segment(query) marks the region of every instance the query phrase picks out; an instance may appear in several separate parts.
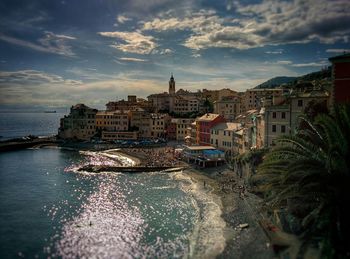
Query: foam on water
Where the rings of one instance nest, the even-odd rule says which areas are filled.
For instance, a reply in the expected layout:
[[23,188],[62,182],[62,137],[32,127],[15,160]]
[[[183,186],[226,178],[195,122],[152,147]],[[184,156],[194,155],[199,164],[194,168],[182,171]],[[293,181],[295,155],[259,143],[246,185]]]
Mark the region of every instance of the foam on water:
[[221,216],[222,212],[221,207],[222,207],[220,198],[212,193],[212,190],[203,189],[201,184],[194,180],[188,175],[177,172],[173,174],[174,178],[181,181],[185,181],[187,183],[180,185],[182,189],[193,196],[193,205],[197,210],[197,218],[194,229],[189,238],[190,242],[190,257],[201,258],[214,258],[221,253],[222,253],[225,247],[225,242],[224,231],[226,227],[226,223]]
[[[78,169],[88,164],[92,165],[111,164],[119,162],[123,165],[130,165],[132,159],[124,157],[120,154],[111,153],[111,151],[97,152],[85,151],[80,153],[85,155],[85,160],[81,161],[66,168],[65,171],[79,173],[76,177],[84,177],[97,184],[93,191],[88,193],[84,189],[76,191],[82,193],[83,204],[78,208],[75,216],[62,215],[62,227],[52,239],[51,245],[46,248],[47,254],[65,258],[194,258],[213,258],[222,252],[225,246],[225,239],[223,234],[225,227],[225,223],[221,217],[220,199],[188,176],[180,172],[169,173],[155,172],[135,175],[107,172],[98,174],[79,172]],[[59,206],[48,209],[48,214],[53,218],[59,216]]]

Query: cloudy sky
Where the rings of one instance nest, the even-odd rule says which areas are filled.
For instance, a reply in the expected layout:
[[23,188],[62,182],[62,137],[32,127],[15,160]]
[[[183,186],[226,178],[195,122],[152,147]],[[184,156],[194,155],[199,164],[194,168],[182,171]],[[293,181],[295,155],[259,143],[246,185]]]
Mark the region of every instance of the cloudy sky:
[[125,98],[129,94],[137,94],[140,98],[152,93],[167,91],[170,74],[174,73],[177,89],[184,88],[189,90],[230,88],[241,92],[275,76],[295,76],[318,70],[328,65],[328,57],[340,54],[350,49],[350,0],[295,0],[288,1],[266,0],[246,0],[242,1],[222,0],[69,0],[33,0],[29,1],[17,0],[1,0],[0,8],[0,105],[11,107],[24,105],[62,107],[81,102],[100,109],[109,100]]

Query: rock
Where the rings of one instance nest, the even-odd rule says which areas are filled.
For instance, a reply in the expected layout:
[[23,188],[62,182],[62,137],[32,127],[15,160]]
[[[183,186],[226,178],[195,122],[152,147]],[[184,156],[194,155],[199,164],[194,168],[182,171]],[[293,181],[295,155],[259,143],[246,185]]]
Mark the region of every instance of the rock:
[[241,229],[243,229],[249,227],[249,224],[245,223],[244,224],[240,224],[239,227]]

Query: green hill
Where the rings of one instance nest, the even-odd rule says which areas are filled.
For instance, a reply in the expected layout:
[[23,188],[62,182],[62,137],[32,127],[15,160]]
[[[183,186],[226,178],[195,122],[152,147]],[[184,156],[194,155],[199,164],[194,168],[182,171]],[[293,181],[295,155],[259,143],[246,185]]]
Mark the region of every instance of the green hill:
[[281,76],[279,77],[275,77],[255,87],[257,89],[271,88],[275,88],[281,85],[282,84],[290,83],[296,80],[297,78],[298,77],[293,77]]
[[275,77],[255,87],[257,89],[272,88],[276,88],[285,83],[287,87],[293,88],[297,83],[301,81],[305,82],[309,81],[320,80],[328,78],[331,78],[331,66],[328,67],[328,68],[320,70],[320,71],[310,73],[302,76],[296,77],[287,77],[283,76],[279,77]]

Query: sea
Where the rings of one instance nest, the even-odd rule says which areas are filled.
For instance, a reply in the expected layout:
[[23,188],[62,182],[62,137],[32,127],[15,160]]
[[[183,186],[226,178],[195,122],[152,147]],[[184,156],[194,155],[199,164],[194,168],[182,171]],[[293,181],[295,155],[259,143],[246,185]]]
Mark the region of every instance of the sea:
[[[0,153],[0,258],[214,258],[225,249],[225,223],[221,216],[221,207],[220,200],[209,187],[203,189],[203,184],[185,172],[148,172],[135,174],[114,172],[90,173],[78,170],[84,166],[119,163],[130,166],[134,161],[116,152],[75,151],[51,147],[52,148],[29,149]],[[19,137],[27,135],[49,135],[57,133],[59,114],[41,114],[17,113],[10,116],[0,115],[2,138]]]
[[66,114],[58,112],[56,113],[34,112],[0,112],[0,141],[32,135],[37,136],[49,136],[58,134],[58,128],[60,123],[60,119]]

